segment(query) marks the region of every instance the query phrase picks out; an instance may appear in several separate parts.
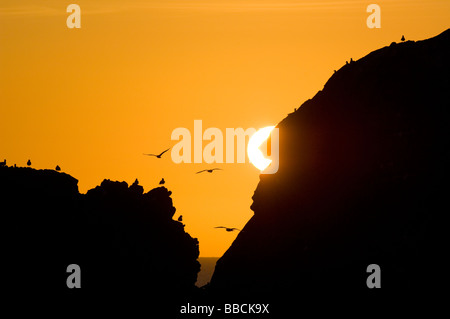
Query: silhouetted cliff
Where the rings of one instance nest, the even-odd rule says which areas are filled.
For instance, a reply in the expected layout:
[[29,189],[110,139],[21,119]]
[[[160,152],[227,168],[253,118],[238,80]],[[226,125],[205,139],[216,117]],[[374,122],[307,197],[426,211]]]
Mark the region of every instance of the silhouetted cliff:
[[[185,232],[183,224],[172,219],[176,209],[172,206],[171,192],[164,187],[159,187],[144,193],[143,188],[136,183],[128,187],[127,183],[104,180],[100,185],[84,194],[79,193],[76,179],[66,174],[50,170],[36,170],[28,168],[0,167],[0,199],[2,210],[2,235],[5,248],[2,253],[2,264],[7,267],[5,291],[14,292],[21,296],[32,293],[25,301],[36,300],[46,294],[58,295],[79,306],[73,297],[79,295],[88,295],[98,301],[101,296],[112,295],[122,299],[132,294],[146,299],[145,305],[150,307],[155,298],[172,301],[192,294],[200,266],[197,260],[199,253],[198,240]],[[81,289],[68,289],[65,281],[69,275],[66,271],[69,264],[78,264],[81,268]],[[58,299],[47,298],[54,301]]]
[[[403,293],[434,294],[445,278],[448,234],[440,228],[450,210],[448,206],[450,119],[450,30],[434,38],[417,42],[393,43],[343,67],[328,80],[323,90],[279,123],[280,141],[280,169],[275,175],[262,175],[254,194],[252,208],[254,215],[225,254],[218,261],[211,283],[211,291],[217,295],[261,298],[286,297],[294,298],[302,307],[300,297],[314,292],[325,293],[334,291],[336,296],[344,292],[364,295],[390,292]],[[366,271],[369,264],[378,264],[381,268],[381,288],[379,292],[367,288],[366,280],[369,275]]]

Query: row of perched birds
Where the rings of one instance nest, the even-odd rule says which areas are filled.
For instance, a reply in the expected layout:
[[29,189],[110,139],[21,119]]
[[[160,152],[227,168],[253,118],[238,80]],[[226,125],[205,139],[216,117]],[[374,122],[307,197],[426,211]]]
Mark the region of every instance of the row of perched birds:
[[[4,159],[2,163],[1,161],[0,164],[1,167],[6,166],[6,159]],[[30,159],[29,159],[26,164],[27,164],[27,165],[29,168],[32,164]],[[61,171],[61,169],[59,165],[58,164],[55,168],[56,171]],[[17,167],[15,163],[14,166],[15,167]]]
[[[242,231],[240,229],[236,228],[222,226],[218,226],[213,228],[220,229],[225,229],[225,231],[230,232],[232,232],[236,230],[238,231]],[[164,154],[171,149],[169,148],[158,154],[148,154],[144,153],[143,155],[148,156],[153,156],[159,159],[161,159],[163,155]],[[223,170],[219,168],[214,168],[210,169],[207,169],[201,170],[195,173],[197,174],[205,172],[212,173],[217,170]],[[160,185],[164,185],[165,183],[165,181],[163,177],[159,183]],[[180,215],[177,220],[182,223],[183,219],[182,215]]]
[[[346,61],[346,65],[352,64],[354,61],[351,57],[350,61]],[[403,34],[401,40],[402,42],[406,41],[406,40]],[[334,74],[335,73],[338,71],[334,70]],[[296,107],[294,111],[297,111]]]

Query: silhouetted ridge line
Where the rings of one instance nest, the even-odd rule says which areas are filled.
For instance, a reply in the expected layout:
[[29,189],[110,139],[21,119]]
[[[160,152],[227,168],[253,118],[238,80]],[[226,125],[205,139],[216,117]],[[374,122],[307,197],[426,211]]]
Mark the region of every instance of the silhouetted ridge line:
[[[450,211],[448,200],[450,125],[450,107],[448,97],[450,86],[450,30],[434,38],[418,42],[408,41],[379,49],[335,72],[327,82],[322,90],[279,123],[280,138],[279,171],[272,175],[262,175],[253,197],[253,216],[225,254],[218,260],[209,289],[214,296],[226,296],[232,294],[237,298],[257,300],[284,300],[283,307],[293,307],[306,296],[316,296],[322,301],[345,297],[347,293],[368,300],[388,294],[395,295],[396,300],[413,295],[434,294],[439,290],[444,273],[440,270],[446,256],[448,236],[439,226],[445,224],[445,212]],[[366,288],[367,266],[373,263],[380,265],[382,287],[378,293]],[[390,298],[370,300],[378,306]],[[352,297],[345,302],[357,300]]]
[[[2,233],[8,244],[2,256],[8,274],[4,288],[9,291],[23,292],[37,291],[32,300],[38,300],[49,292],[70,303],[77,296],[111,296],[125,298],[131,294],[145,299],[146,305],[151,305],[155,299],[172,302],[196,292],[195,284],[200,266],[198,262],[199,249],[198,240],[185,232],[183,224],[172,219],[176,210],[172,203],[171,193],[166,187],[158,187],[145,193],[137,179],[129,188],[127,183],[105,180],[98,186],[83,194],[79,193],[76,179],[67,174],[51,170],[37,170],[29,168],[0,167],[0,197],[4,227]],[[80,265],[82,274],[81,280],[82,288],[76,293],[66,287],[67,266],[74,263]],[[30,269],[36,274],[31,285],[29,275]]]

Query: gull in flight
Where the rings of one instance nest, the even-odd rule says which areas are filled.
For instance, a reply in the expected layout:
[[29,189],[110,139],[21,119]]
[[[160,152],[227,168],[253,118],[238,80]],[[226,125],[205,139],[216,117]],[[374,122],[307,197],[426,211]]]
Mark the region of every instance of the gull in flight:
[[240,229],[234,228],[230,228],[222,226],[217,226],[219,227],[213,227],[216,228],[224,228],[227,232],[231,232],[235,230],[241,231]]
[[212,169],[207,169],[196,172],[196,174],[198,174],[204,172],[212,173],[214,170],[223,170],[219,168],[214,168]]
[[151,156],[155,156],[157,158],[161,158],[161,156],[169,150],[171,149],[169,148],[167,149],[158,155],[154,154],[144,154],[142,155]]

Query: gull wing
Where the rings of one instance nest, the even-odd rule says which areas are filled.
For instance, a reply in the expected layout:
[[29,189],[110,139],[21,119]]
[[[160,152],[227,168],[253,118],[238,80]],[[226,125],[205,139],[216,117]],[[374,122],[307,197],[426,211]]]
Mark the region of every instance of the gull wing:
[[161,156],[166,152],[171,149],[169,148],[167,149],[160,154],[158,155]]

